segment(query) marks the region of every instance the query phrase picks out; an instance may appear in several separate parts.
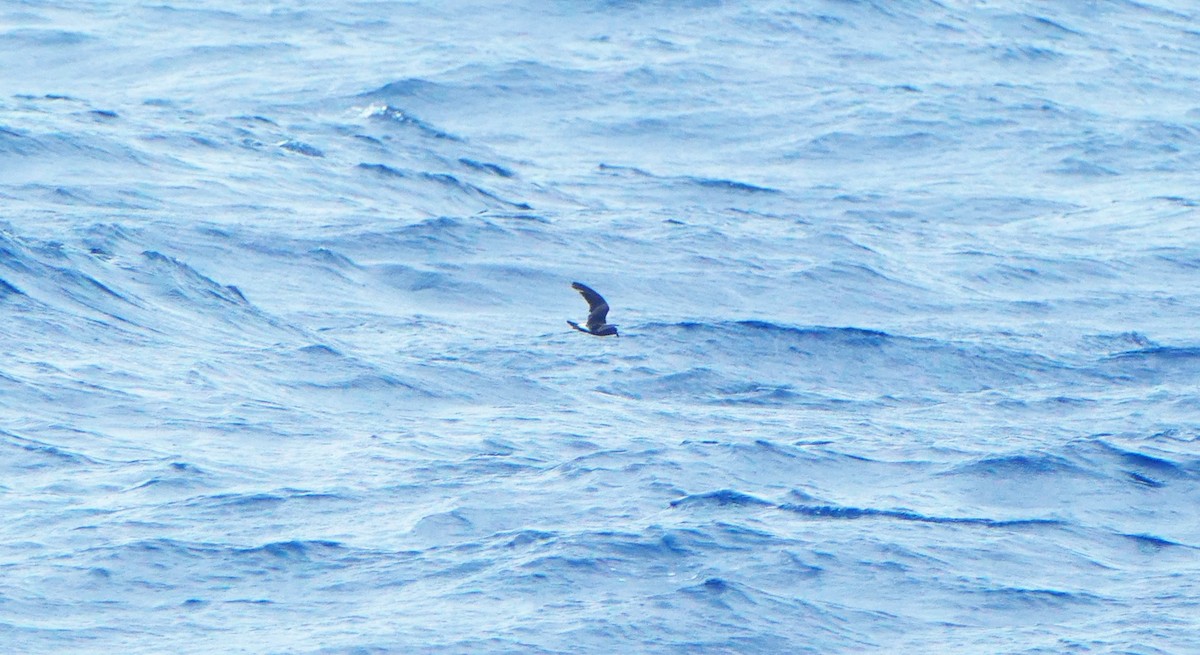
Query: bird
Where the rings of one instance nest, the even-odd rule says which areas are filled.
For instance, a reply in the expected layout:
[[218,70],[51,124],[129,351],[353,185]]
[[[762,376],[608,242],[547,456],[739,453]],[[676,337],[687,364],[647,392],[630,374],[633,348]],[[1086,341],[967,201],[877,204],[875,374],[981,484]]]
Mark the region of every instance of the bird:
[[606,319],[609,309],[608,303],[595,291],[589,287],[579,282],[573,282],[571,286],[580,293],[589,305],[589,313],[585,328],[572,321],[568,320],[568,324],[577,330],[598,336],[619,336],[616,325],[606,323]]

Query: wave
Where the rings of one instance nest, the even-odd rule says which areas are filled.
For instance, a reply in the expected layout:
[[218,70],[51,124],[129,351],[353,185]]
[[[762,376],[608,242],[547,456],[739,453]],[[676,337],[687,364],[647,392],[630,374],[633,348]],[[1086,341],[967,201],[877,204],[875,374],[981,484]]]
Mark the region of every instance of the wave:
[[1122,534],[1121,536],[1133,542],[1140,548],[1154,551],[1158,551],[1170,548],[1190,548],[1197,549],[1198,547],[1189,545],[1179,542],[1148,534],[1141,533],[1139,534]]
[[1023,451],[985,456],[953,466],[936,473],[936,477],[952,481],[977,502],[1008,505],[1031,489],[1046,488],[1049,495],[1039,498],[1034,504],[1065,507],[1076,492],[1101,486],[1112,490],[1140,488],[1146,491],[1166,488],[1178,483],[1190,482],[1200,476],[1200,462],[1173,458],[1167,453],[1150,454],[1113,445],[1101,438],[1087,438],[1069,442],[1051,451]]
[[254,308],[237,287],[217,283],[176,258],[151,250],[141,252],[138,259],[121,259],[120,266],[114,266],[115,252],[124,236],[120,231],[111,231],[102,238],[95,232],[83,243],[92,245],[84,252],[55,243],[44,243],[33,240],[20,240],[0,231],[0,265],[9,270],[7,284],[46,308],[56,310],[74,318],[101,315],[104,323],[115,326],[134,326],[152,333],[162,333],[172,314],[151,309],[162,301],[176,311],[183,309],[205,313],[222,321],[242,323],[248,316],[269,324],[273,321]]
[[26,295],[21,290],[1,278],[0,279],[0,297],[11,295]]
[[79,45],[95,41],[96,36],[83,32],[64,30],[31,28],[11,29],[0,34],[0,43],[6,42],[11,44],[15,47],[49,47],[53,48]]
[[698,367],[683,371],[652,376],[630,381],[616,382],[600,387],[601,391],[613,395],[639,399],[686,398],[724,404],[764,404],[768,405],[796,401],[806,401],[818,404],[823,400],[817,395],[806,396],[792,390],[788,385],[773,385],[727,375],[706,367]]
[[1085,476],[1093,474],[1086,468],[1064,456],[1045,453],[1019,453],[1007,455],[988,456],[969,463],[956,466],[941,475],[967,475],[975,477],[997,477],[1009,480],[1032,476],[1047,476],[1053,478],[1061,478],[1065,476]]
[[120,292],[97,276],[105,272],[94,256],[85,255],[66,248],[60,243],[17,238],[7,229],[0,225],[0,267],[7,269],[5,285],[13,293],[30,299],[44,312],[48,310],[78,318],[99,319],[106,323],[115,320],[126,325],[137,325],[134,315],[141,305],[128,294]]
[[0,446],[9,451],[5,458],[7,465],[20,469],[56,468],[65,465],[94,464],[98,461],[81,453],[35,439],[21,436],[5,430],[0,430]]
[[1190,364],[1200,360],[1200,347],[1185,347],[1155,346],[1151,347],[1121,352],[1111,356],[1110,360],[1123,362],[1168,363],[1180,362]]
[[1120,171],[1077,157],[1067,157],[1060,161],[1058,166],[1050,169],[1053,173],[1090,178],[1114,177],[1120,175]]
[[812,505],[785,503],[778,507],[783,510],[808,517],[848,520],[855,520],[875,518],[884,518],[923,523],[976,525],[986,527],[1004,528],[1049,526],[1054,527],[1065,525],[1065,522],[1057,519],[997,519],[981,517],[953,517],[929,515],[907,510],[893,510],[830,505]]
[[324,152],[320,149],[307,143],[292,139],[288,139],[278,143],[276,147],[295,153],[311,157],[325,157]]
[[879,330],[854,327],[792,326],[757,320],[720,322],[649,323],[639,327],[639,334],[653,334],[656,340],[669,342],[673,354],[666,360],[679,363],[688,358],[706,363],[703,367],[689,366],[682,370],[655,372],[654,378],[614,385],[612,389],[631,391],[630,383],[654,396],[690,388],[700,388],[726,395],[741,393],[778,393],[803,402],[805,393],[827,394],[833,390],[871,391],[881,395],[901,392],[969,392],[1050,380],[1090,380],[1089,372],[1035,353],[985,344],[898,335]]
[[1189,384],[1200,382],[1200,347],[1155,345],[1149,347],[1123,351],[1105,357],[1098,364],[1097,369],[1114,380],[1129,383],[1136,383],[1149,385],[1166,383]]
[[[403,170],[381,163],[360,163],[357,168],[386,177],[408,182],[406,188],[415,192],[422,192],[439,196],[439,206],[445,207],[447,202],[468,203],[466,207],[474,212],[482,206],[497,209],[529,210],[533,208],[528,203],[504,199],[498,195],[479,186],[465,182],[450,174]],[[452,194],[447,196],[444,191],[448,191]]]
[[[674,508],[708,510],[718,508],[772,508],[816,519],[856,520],[871,519],[889,519],[921,523],[974,525],[1001,528],[1048,526],[1053,527],[1066,525],[1063,520],[1048,518],[1001,519],[986,517],[960,516],[943,516],[926,514],[906,509],[888,509],[805,502],[790,502],[778,503],[730,489],[721,489],[715,491],[688,495],[671,501],[670,506]],[[802,491],[796,496],[805,497]]]
[[637,167],[604,163],[599,163],[596,170],[607,176],[623,178],[627,182],[626,189],[638,188],[650,193],[669,195],[677,199],[684,193],[694,196],[698,193],[715,192],[727,198],[730,194],[740,196],[784,196],[784,190],[738,180],[687,175],[665,176],[652,173]]
[[458,162],[472,169],[480,171],[504,178],[513,178],[517,176],[513,171],[497,164],[487,162],[483,162],[464,157],[459,157]]
[[693,494],[670,501],[670,507],[736,507],[775,506],[772,502],[744,493],[729,489],[724,489],[716,491],[698,494]]
[[350,554],[351,550],[340,542],[329,540],[291,540],[270,542],[254,546],[240,546],[210,542],[199,542],[162,538],[153,538],[112,545],[96,546],[82,551],[92,558],[114,562],[125,562],[140,568],[145,567],[170,571],[197,559],[221,559],[232,575],[242,576],[259,566],[267,565],[273,568],[285,566],[289,563],[322,562],[327,566]]
[[835,131],[808,140],[786,155],[786,159],[814,159],[827,160],[831,158],[847,160],[856,160],[879,157],[882,152],[891,155],[911,154],[915,155],[938,149],[943,149],[954,144],[953,140],[943,134],[925,131],[918,131],[888,135],[864,134]]
[[363,111],[363,116],[414,130],[421,135],[433,138],[452,141],[463,141],[459,137],[434,127],[399,108],[384,104],[385,105],[372,105]]

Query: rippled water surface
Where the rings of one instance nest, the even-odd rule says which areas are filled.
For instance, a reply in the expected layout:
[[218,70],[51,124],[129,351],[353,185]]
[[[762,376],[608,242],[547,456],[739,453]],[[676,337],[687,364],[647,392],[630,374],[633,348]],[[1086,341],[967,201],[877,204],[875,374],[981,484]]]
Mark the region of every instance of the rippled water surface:
[[[16,1],[0,5],[0,510],[0,648],[7,653],[1200,653],[1200,291],[1200,13],[1185,2],[731,1],[144,3]],[[622,336],[597,339],[566,326],[587,316],[575,279],[603,293]]]

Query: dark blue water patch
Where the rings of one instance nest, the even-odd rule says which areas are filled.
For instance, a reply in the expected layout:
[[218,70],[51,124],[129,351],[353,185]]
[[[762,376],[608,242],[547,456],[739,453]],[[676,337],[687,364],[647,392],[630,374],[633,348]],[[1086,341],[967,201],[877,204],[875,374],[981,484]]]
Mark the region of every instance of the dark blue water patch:
[[420,174],[421,179],[432,181],[454,190],[470,195],[479,196],[486,200],[496,202],[508,207],[521,210],[532,210],[531,206],[526,203],[507,200],[500,197],[491,192],[472,184],[463,181],[454,176],[447,173],[432,173],[424,172]]
[[85,302],[94,299],[94,292],[98,292],[119,300],[130,302],[127,298],[90,275],[74,269],[54,267],[50,269],[52,277],[58,281],[67,295]]
[[199,467],[185,462],[172,462],[165,473],[151,478],[123,491],[160,490],[192,490],[207,487],[211,477],[208,473]]
[[232,285],[224,285],[225,290],[234,301],[243,304],[249,304],[247,299],[240,289],[236,286]]
[[1136,466],[1140,468],[1156,471],[1162,474],[1179,476],[1185,473],[1178,465],[1167,460],[1135,452],[1126,452],[1121,454],[1121,458],[1125,464]]
[[309,144],[300,141],[289,139],[278,144],[278,147],[285,150],[310,157],[325,157],[324,152],[318,148]]
[[993,47],[994,57],[1001,61],[1011,62],[1016,61],[1042,63],[1054,62],[1066,58],[1062,53],[1054,49],[1030,45],[1008,45]]
[[0,124],[0,137],[4,137],[6,139],[21,139],[26,138],[26,135],[6,125]]
[[734,24],[750,32],[763,32],[784,35],[794,35],[800,38],[810,38],[815,33],[823,33],[849,24],[845,18],[830,14],[812,13],[796,10],[765,14],[750,13],[734,16]]
[[1035,476],[1092,476],[1092,472],[1064,457],[1047,453],[1036,452],[997,456],[989,456],[967,464],[958,465],[939,475],[967,475],[1003,478],[1007,480]]
[[496,533],[493,537],[500,540],[505,549],[526,549],[542,545],[554,543],[561,535],[557,532],[529,529],[515,530]]
[[219,507],[234,508],[240,512],[251,511],[273,511],[290,499],[278,494],[257,492],[259,493],[230,493],[210,495],[197,498],[193,498],[188,501],[188,505],[202,505],[208,507]]
[[636,167],[603,163],[597,164],[597,170],[610,175],[625,177],[654,178],[655,176],[644,170]]
[[274,127],[279,127],[279,123],[272,119],[266,116],[254,114],[242,115],[234,116],[233,119],[242,123],[253,126],[264,125]]
[[640,567],[655,561],[675,562],[698,553],[710,552],[717,547],[713,539],[702,530],[692,529],[662,530],[658,528],[652,528],[645,533],[635,533],[607,530],[591,531],[562,538],[554,544],[555,549],[567,552],[590,553],[599,561],[622,562]]
[[1106,600],[1094,594],[1070,591],[1016,587],[987,587],[974,592],[983,596],[982,607],[996,611],[1031,610],[1051,610],[1079,604],[1093,605],[1102,603]]
[[783,404],[802,405],[826,408],[833,404],[837,404],[841,401],[814,394],[804,394],[794,391],[790,385],[775,385],[753,382],[734,382],[718,389],[719,397],[712,400],[716,403],[735,406],[742,405],[752,405],[771,406]]
[[709,205],[714,202],[729,203],[735,206],[731,211],[750,211],[741,205],[766,203],[774,212],[788,209],[786,193],[779,189],[736,179],[706,177],[690,175],[658,175],[638,167],[600,163],[596,169],[602,177],[619,178],[626,181],[620,187],[623,195],[641,196],[647,199],[655,199],[676,206],[683,202]]
[[1107,458],[1111,458],[1117,467],[1128,471],[1131,476],[1143,477],[1148,481],[1161,483],[1161,479],[1182,479],[1200,475],[1200,463],[1194,461],[1190,463],[1172,461],[1164,454],[1152,455],[1113,445],[1102,439],[1080,443],[1078,447],[1084,453],[1089,448],[1096,448]]
[[186,297],[209,300],[214,299],[227,303],[238,305],[245,304],[245,298],[237,289],[220,284],[195,270],[190,266],[170,256],[149,249],[142,253],[148,264],[146,270],[154,274],[161,285],[169,278],[172,282],[163,286]]
[[1108,359],[1115,361],[1158,362],[1174,362],[1193,363],[1200,358],[1200,347],[1155,346],[1146,348],[1121,352],[1114,355]]
[[1085,349],[1110,355],[1118,355],[1122,353],[1160,347],[1144,334],[1134,331],[1128,331],[1119,333],[1103,333],[1083,336],[1080,341]]
[[581,577],[597,578],[612,568],[611,563],[596,557],[576,557],[560,555],[545,555],[532,558],[520,564],[519,568],[531,579],[556,583],[564,587],[569,584],[578,584]]
[[467,158],[459,158],[458,161],[469,168],[505,178],[514,178],[515,174],[513,171],[497,164],[482,162]]
[[302,347],[298,351],[305,355],[320,359],[328,359],[336,361],[344,360],[345,356],[342,352],[330,346],[323,344],[315,344]]
[[103,302],[97,294],[129,303],[130,300],[93,276],[81,270],[80,265],[87,265],[88,261],[77,264],[69,259],[60,242],[34,242],[20,243],[4,238],[0,240],[0,261],[16,273],[28,276],[32,285],[34,278],[53,282],[62,294],[95,309],[102,309]]
[[776,189],[733,180],[714,178],[683,177],[684,180],[700,187],[725,191],[730,191],[744,193],[754,193],[777,194],[782,193],[780,190]]
[[403,171],[384,164],[372,163],[358,163],[357,168],[389,177],[404,178],[412,177]]
[[1062,40],[1062,38],[1084,36],[1080,31],[1069,28],[1056,20],[1027,13],[1005,13],[990,19],[990,24],[996,26],[1002,34],[1012,37],[1034,36],[1056,40]]
[[850,520],[882,518],[923,523],[975,525],[1000,528],[1017,527],[1036,527],[1041,526],[1056,527],[1066,525],[1063,521],[1055,519],[997,519],[978,517],[954,517],[932,516],[906,510],[892,510],[830,505],[816,505],[785,503],[779,505],[779,509],[812,518]]
[[1158,196],[1154,197],[1155,200],[1159,200],[1171,203],[1178,206],[1190,208],[1200,206],[1200,202],[1196,199],[1183,196],[1172,195],[1168,196]]
[[11,295],[17,295],[22,296],[27,295],[19,289],[0,277],[0,297],[3,297]]
[[96,464],[95,460],[81,453],[72,451],[52,444],[21,436],[5,430],[0,430],[0,447],[12,451],[5,459],[7,465],[25,469],[53,469],[66,465],[75,465]]
[[415,182],[428,182],[454,192],[459,199],[472,199],[483,202],[486,206],[504,209],[531,210],[533,206],[523,202],[507,200],[481,187],[463,181],[451,174],[401,170],[384,164],[372,163],[358,163],[357,168],[391,178],[407,180]]
[[1160,384],[1164,382],[1192,383],[1200,380],[1200,347],[1184,346],[1164,346],[1160,345],[1117,353],[1100,360],[1096,368],[1113,379],[1127,382],[1147,384]]
[[1188,248],[1177,246],[1152,248],[1148,252],[1152,253],[1155,260],[1165,262],[1174,267],[1190,273],[1200,269],[1200,251],[1195,248]]
[[731,589],[731,585],[724,580],[719,578],[709,578],[699,585],[706,592],[718,594],[723,594]]
[[796,341],[807,341],[876,347],[889,343],[894,337],[887,332],[853,327],[840,328],[815,326],[807,327],[783,325],[761,320],[742,320],[738,321],[711,323],[690,321],[674,323],[651,323],[645,326],[646,329],[655,329],[676,330],[686,335],[705,337],[709,335],[739,335],[755,339],[784,337]]
[[1120,536],[1133,542],[1140,549],[1155,552],[1171,548],[1192,548],[1192,546],[1153,535],[1147,534],[1121,534]]
[[[396,234],[401,235],[410,244],[414,238],[423,243],[431,239],[444,239],[449,237],[460,243],[464,243],[475,237],[502,233],[503,229],[487,221],[473,220],[469,221],[459,218],[447,216],[439,216],[404,225],[396,230]],[[387,237],[379,233],[376,237],[382,240]],[[371,234],[366,236],[371,239]]]
[[560,471],[566,478],[574,478],[583,477],[596,472],[623,470],[630,466],[630,461],[638,459],[645,460],[650,456],[662,454],[662,450],[644,451],[635,455],[624,449],[611,449],[587,453],[573,458],[557,466],[556,470]]
[[775,503],[747,494],[730,489],[724,489],[715,491],[690,495],[670,501],[670,506],[675,507],[749,507],[758,506],[763,507],[776,505]]
[[756,605],[753,599],[754,593],[740,584],[730,582],[718,577],[711,577],[698,584],[680,589],[680,593],[691,596],[698,600],[726,609],[733,609],[731,603],[750,605]]
[[1165,486],[1164,483],[1144,475],[1135,471],[1126,471],[1126,475],[1135,483],[1150,488],[1161,488]]
[[353,553],[340,542],[327,540],[296,540],[272,542],[257,546],[240,547],[229,544],[206,542],[189,542],[165,538],[156,538],[115,545],[99,546],[85,550],[100,562],[122,562],[121,567],[110,567],[124,571],[125,575],[138,576],[137,570],[151,571],[158,586],[165,590],[177,590],[176,582],[170,572],[183,570],[182,565],[201,562],[215,570],[223,570],[232,580],[247,572],[259,575],[265,571],[304,573],[295,565],[306,564],[318,564],[324,566],[342,566],[341,561]]
[[255,560],[285,563],[290,562],[309,562],[315,560],[324,560],[345,555],[348,551],[342,543],[330,540],[292,540],[280,542],[274,542],[255,547],[236,549],[231,551],[235,559],[240,560],[251,559]]
[[343,270],[359,268],[357,263],[347,256],[341,253],[326,247],[318,247],[305,253],[313,260],[334,268]]
[[[1177,427],[1168,427],[1157,431],[1150,435],[1150,441],[1164,440],[1175,441],[1185,443],[1193,443],[1200,442],[1200,432],[1193,430]],[[1184,404],[1189,407],[1196,407],[1197,401],[1189,399],[1184,401]]]
[[138,491],[161,491],[192,490],[206,486],[199,481],[194,479],[182,477],[153,477],[121,491],[124,493]]

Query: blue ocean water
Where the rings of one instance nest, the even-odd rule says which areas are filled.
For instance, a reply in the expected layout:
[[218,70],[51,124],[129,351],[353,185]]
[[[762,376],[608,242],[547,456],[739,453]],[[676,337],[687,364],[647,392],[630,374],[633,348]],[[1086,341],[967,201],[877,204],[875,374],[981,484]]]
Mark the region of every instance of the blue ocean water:
[[[387,1],[134,3],[15,0],[0,5],[0,627],[4,653],[1200,653],[1200,227],[1200,14],[1192,3],[1162,0],[1061,3],[936,0]],[[620,338],[582,336],[564,323],[587,316],[572,280],[587,282],[608,298]]]

